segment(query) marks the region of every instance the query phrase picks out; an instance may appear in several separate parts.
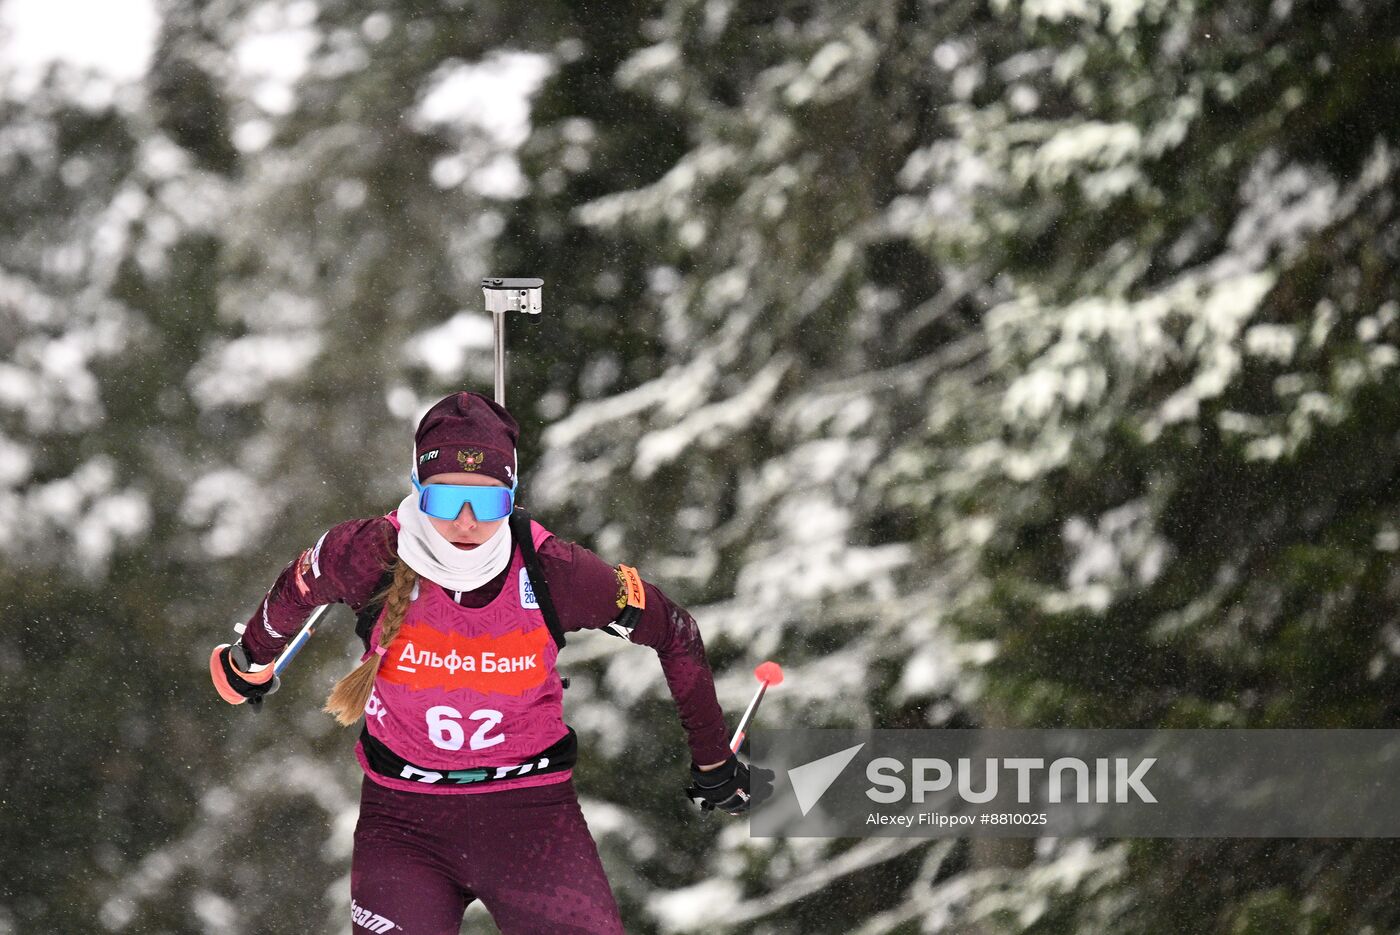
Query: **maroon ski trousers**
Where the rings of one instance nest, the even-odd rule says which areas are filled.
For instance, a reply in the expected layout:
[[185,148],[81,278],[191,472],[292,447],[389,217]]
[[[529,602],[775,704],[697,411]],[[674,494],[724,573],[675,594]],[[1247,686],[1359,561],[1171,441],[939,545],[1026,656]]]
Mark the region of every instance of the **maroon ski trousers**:
[[503,934],[564,933],[617,935],[623,932],[618,911],[595,845],[582,814],[571,779],[552,784],[490,793],[430,794],[390,790],[365,777],[362,788],[361,809],[354,837],[351,884],[353,932],[357,935],[457,935],[467,905],[479,898]]

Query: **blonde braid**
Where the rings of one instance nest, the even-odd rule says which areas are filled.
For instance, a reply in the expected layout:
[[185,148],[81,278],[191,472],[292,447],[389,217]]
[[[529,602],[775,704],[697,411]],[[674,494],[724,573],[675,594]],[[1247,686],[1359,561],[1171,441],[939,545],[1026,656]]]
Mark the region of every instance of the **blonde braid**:
[[[362,716],[372,690],[382,656],[377,653],[370,653],[368,658],[336,683],[322,710],[334,716],[341,726],[352,726]],[[405,617],[418,576],[403,560],[397,560],[394,569],[393,580],[383,595],[385,610],[378,645],[382,647],[389,647],[397,635]]]

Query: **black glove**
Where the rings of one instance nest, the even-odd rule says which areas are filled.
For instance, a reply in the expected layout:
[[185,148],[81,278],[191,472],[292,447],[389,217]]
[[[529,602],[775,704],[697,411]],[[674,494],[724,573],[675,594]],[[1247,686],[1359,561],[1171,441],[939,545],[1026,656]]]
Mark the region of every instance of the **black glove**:
[[739,815],[748,811],[752,802],[765,800],[772,792],[774,772],[757,766],[751,767],[740,762],[737,756],[732,754],[723,764],[709,771],[701,771],[693,762],[691,768],[692,783],[686,790],[687,796],[700,804],[702,810],[709,811],[717,808],[732,815]]
[[262,702],[263,697],[276,691],[280,684],[280,678],[275,675],[271,665],[256,673],[248,671],[251,667],[241,643],[219,645],[215,648],[210,659],[211,677],[220,696],[231,704],[241,704],[246,701],[255,706]]

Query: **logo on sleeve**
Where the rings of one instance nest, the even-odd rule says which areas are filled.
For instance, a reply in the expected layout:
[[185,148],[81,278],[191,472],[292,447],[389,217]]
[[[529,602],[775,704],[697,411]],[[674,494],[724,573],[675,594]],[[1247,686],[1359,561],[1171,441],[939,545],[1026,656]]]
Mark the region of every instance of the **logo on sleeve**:
[[308,549],[303,552],[298,561],[295,569],[294,582],[299,594],[303,597],[309,596],[310,588],[305,579],[307,574],[312,571],[312,550]]
[[519,594],[521,607],[527,609],[539,609],[539,604],[527,570],[522,567],[519,577]]
[[645,610],[645,593],[642,579],[635,568],[625,565],[619,565],[614,569],[618,583],[618,589],[615,599],[616,606],[621,610],[630,606],[640,610]]
[[322,574],[319,563],[322,547],[329,533],[329,530],[317,540],[311,552],[310,557],[310,565],[314,578],[319,578]]

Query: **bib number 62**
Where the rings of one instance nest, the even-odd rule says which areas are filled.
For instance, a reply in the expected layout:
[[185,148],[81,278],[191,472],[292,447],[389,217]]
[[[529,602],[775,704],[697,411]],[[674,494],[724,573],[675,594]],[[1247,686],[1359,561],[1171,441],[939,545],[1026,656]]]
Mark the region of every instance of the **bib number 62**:
[[[427,733],[432,743],[438,748],[451,751],[459,750],[468,743],[465,730],[460,721],[464,717],[461,712],[450,706],[440,705],[429,708],[426,712]],[[480,750],[505,742],[504,734],[491,735],[490,732],[502,722],[504,715],[499,711],[484,708],[475,710],[466,715],[465,719],[481,722],[469,740],[469,749]]]

